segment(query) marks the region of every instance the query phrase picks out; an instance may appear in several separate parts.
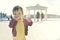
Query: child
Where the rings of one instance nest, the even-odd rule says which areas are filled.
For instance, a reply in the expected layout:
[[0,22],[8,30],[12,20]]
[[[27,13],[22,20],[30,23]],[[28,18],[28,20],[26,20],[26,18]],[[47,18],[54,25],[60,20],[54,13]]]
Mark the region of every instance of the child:
[[13,17],[9,24],[9,27],[12,28],[13,40],[25,40],[25,35],[29,34],[28,33],[28,26],[31,26],[32,25],[32,21],[30,17],[27,17],[25,20],[23,17],[23,11],[22,7],[18,6],[15,6],[13,9]]

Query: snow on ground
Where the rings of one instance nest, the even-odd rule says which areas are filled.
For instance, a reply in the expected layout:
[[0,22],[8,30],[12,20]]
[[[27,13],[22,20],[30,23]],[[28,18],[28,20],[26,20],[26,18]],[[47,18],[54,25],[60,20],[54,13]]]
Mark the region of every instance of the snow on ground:
[[[44,21],[40,22],[42,21],[38,22],[34,22],[32,26],[30,27],[29,25],[29,29],[28,27],[29,31],[28,36],[26,36],[26,39],[29,40],[60,40],[60,21],[58,20],[54,20],[56,21]],[[0,40],[13,40],[12,34],[11,33],[11,29],[8,27],[9,21],[3,21],[1,22],[0,23]]]

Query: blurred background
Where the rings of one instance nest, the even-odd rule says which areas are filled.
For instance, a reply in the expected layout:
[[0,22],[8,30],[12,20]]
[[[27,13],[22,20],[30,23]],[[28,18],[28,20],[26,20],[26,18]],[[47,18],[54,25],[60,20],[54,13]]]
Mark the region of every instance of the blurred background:
[[[33,22],[33,25],[32,26],[27,29],[29,29],[28,34],[28,36],[26,36],[26,40],[60,40],[60,0],[0,0],[0,40],[13,40],[12,33],[11,32],[12,28],[11,30],[8,25],[9,25],[9,21],[11,20],[13,15],[12,14],[12,10],[14,6],[18,5],[22,7],[24,12],[24,18],[25,18],[30,15],[31,18]],[[35,18],[35,22],[34,20],[34,16],[36,17],[36,13],[39,11],[40,12],[42,11],[40,10],[36,10],[35,12],[35,16],[34,13],[33,9],[32,11],[31,9],[30,14],[26,12],[28,12],[28,11],[26,7],[35,6],[37,5],[38,4],[41,6],[47,7],[47,15],[46,13],[47,20],[43,19],[42,22],[40,17],[38,22],[37,19],[38,18]],[[45,13],[45,11],[43,10],[44,15]]]

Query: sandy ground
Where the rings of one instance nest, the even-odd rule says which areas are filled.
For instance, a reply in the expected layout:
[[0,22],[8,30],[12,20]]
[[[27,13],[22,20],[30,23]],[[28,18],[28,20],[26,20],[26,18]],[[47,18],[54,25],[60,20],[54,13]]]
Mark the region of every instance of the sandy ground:
[[[26,36],[26,39],[29,40],[60,40],[60,21],[58,20],[54,20],[56,21],[48,21],[38,22],[34,22],[32,26],[30,27],[29,25],[29,29],[28,27],[29,30],[28,32],[28,36]],[[11,33],[11,29],[8,27],[9,21],[3,21],[1,22],[0,23],[0,40],[13,40],[12,34]]]

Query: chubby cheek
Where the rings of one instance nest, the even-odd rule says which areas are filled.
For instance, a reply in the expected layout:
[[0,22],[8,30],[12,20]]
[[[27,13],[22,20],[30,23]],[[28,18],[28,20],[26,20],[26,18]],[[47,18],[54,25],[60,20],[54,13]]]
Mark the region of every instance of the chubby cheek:
[[15,14],[14,17],[17,18],[22,18],[23,16],[23,14]]
[[13,17],[18,18],[22,18],[24,16],[20,15],[16,15]]

